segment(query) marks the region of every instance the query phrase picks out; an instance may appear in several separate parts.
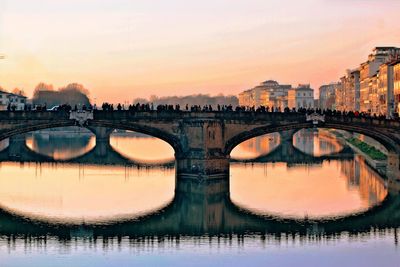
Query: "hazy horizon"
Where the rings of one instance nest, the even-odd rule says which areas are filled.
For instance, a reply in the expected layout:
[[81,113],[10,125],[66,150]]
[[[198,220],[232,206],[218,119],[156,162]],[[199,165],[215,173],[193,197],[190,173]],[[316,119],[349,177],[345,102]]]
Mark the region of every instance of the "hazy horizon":
[[9,90],[19,87],[31,97],[34,87],[40,82],[51,83],[56,88],[75,82],[82,84],[91,91],[90,97],[98,101],[120,102],[129,101],[135,98],[147,98],[152,95],[164,96],[175,95],[180,96],[200,93],[214,95],[235,95],[268,79],[273,79],[283,84],[309,83],[316,90],[320,85],[336,81],[345,74],[346,69],[356,67],[365,60],[375,46],[400,46],[400,26],[396,20],[400,2],[391,0],[354,0],[348,1],[318,0],[293,1],[285,0],[264,1],[260,0],[240,1],[217,0],[213,1],[186,1],[174,0],[155,4],[149,1],[112,0],[107,1],[49,0],[0,0],[0,54],[5,54],[6,58],[0,60],[0,85]]

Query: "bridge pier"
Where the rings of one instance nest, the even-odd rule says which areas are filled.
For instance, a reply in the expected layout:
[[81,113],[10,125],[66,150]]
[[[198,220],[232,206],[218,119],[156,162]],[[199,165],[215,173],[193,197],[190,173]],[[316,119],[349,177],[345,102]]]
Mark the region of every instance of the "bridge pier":
[[176,158],[176,170],[178,179],[189,179],[201,181],[205,181],[217,179],[226,179],[229,175],[229,157],[223,156],[218,157],[211,157],[203,158],[199,157],[195,158],[196,157]]
[[295,150],[293,144],[293,138],[296,131],[294,130],[289,130],[281,132],[280,133],[280,144],[279,146],[281,147],[280,151],[282,152],[282,156],[283,158],[291,156],[293,156]]
[[222,122],[218,120],[201,120],[197,121],[187,122],[182,125],[181,148],[181,152],[176,153],[176,164],[177,178],[182,179],[192,179],[202,181],[220,179],[226,179],[229,175],[229,162],[230,156],[223,153],[225,143],[223,127],[224,127]]
[[25,134],[19,134],[11,137],[9,139],[8,153],[10,158],[19,158],[21,157],[24,150],[26,140],[25,136],[26,138]]
[[94,149],[95,153],[95,156],[102,157],[106,156],[108,152],[110,149],[110,135],[115,130],[111,128],[101,127],[89,126],[91,127],[87,127],[94,135],[95,133],[96,141],[96,145]]

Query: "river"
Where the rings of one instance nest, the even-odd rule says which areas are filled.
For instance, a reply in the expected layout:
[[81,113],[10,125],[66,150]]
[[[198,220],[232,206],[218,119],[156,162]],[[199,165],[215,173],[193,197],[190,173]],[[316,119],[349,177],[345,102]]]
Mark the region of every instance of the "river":
[[[390,193],[387,178],[369,166],[362,157],[351,150],[345,142],[328,130],[308,130],[297,131],[292,140],[283,140],[278,133],[253,138],[237,146],[231,153],[230,177],[209,186],[198,182],[183,184],[173,165],[175,151],[166,143],[158,139],[133,133],[112,133],[108,153],[114,164],[106,164],[96,156],[96,139],[89,132],[39,132],[28,134],[24,141],[23,154],[20,158],[7,157],[13,149],[11,141],[2,141],[0,149],[0,189],[0,266],[23,266],[29,258],[29,266],[129,266],[135,265],[214,266],[228,265],[233,266],[316,266],[395,266],[400,260],[398,252],[398,229],[400,222],[397,212],[400,202],[397,196]],[[182,192],[176,188],[191,188],[192,193]]]

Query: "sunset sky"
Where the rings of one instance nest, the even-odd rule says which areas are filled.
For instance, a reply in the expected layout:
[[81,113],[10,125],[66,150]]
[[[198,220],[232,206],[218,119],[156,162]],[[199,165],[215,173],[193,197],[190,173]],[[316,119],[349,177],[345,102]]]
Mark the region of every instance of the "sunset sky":
[[90,90],[92,100],[102,101],[121,102],[152,95],[184,95],[196,93],[222,94],[236,94],[268,79],[275,79],[282,83],[310,83],[314,89],[322,84],[338,80],[347,68],[353,68],[366,59],[373,47],[387,45],[400,46],[400,27],[399,20],[400,0],[390,0],[205,0],[201,1],[183,0],[156,1],[149,0],[0,0],[0,52],[7,57],[0,61],[0,85],[9,90],[18,87],[24,89],[30,97],[34,87],[41,81],[53,84],[57,88],[72,82],[81,83]]

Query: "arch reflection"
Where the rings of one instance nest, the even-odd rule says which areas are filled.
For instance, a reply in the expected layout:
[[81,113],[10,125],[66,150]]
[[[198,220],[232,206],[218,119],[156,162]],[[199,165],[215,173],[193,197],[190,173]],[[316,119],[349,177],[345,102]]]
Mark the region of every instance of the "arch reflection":
[[215,236],[229,239],[234,235],[243,236],[248,234],[264,236],[268,235],[279,239],[288,235],[294,235],[298,237],[324,237],[337,236],[344,232],[352,234],[370,232],[371,228],[378,229],[387,229],[400,226],[400,197],[392,195],[387,197],[382,204],[363,213],[349,216],[335,220],[302,220],[284,219],[271,216],[260,216],[247,212],[233,204],[229,197],[229,179],[223,179],[205,183],[200,183],[196,181],[178,179],[176,194],[173,201],[164,208],[148,216],[117,221],[105,225],[91,224],[70,225],[66,224],[38,223],[34,220],[28,219],[9,212],[5,210],[0,210],[0,235],[12,237],[19,236],[33,237],[54,236],[66,240],[73,238],[92,239],[102,238],[107,239],[126,237],[130,239],[157,238],[161,241],[165,238],[174,238],[178,239],[182,236]]
[[108,223],[112,221],[136,218],[153,212],[162,208],[171,202],[174,195],[175,179],[173,170],[152,169],[144,171],[133,168],[112,166],[71,165],[63,164],[27,164],[23,165],[7,162],[2,164],[2,174],[0,178],[0,204],[1,208],[23,217],[28,217],[35,220],[66,224],[99,223]]
[[231,166],[231,200],[237,205],[257,214],[301,219],[308,218],[319,219],[346,216],[365,211],[381,203],[387,196],[388,190],[384,179],[367,165],[361,157],[357,157],[353,160],[340,160],[324,161],[320,166],[300,165],[288,167],[285,163],[279,163],[257,164],[243,168],[239,163]]

